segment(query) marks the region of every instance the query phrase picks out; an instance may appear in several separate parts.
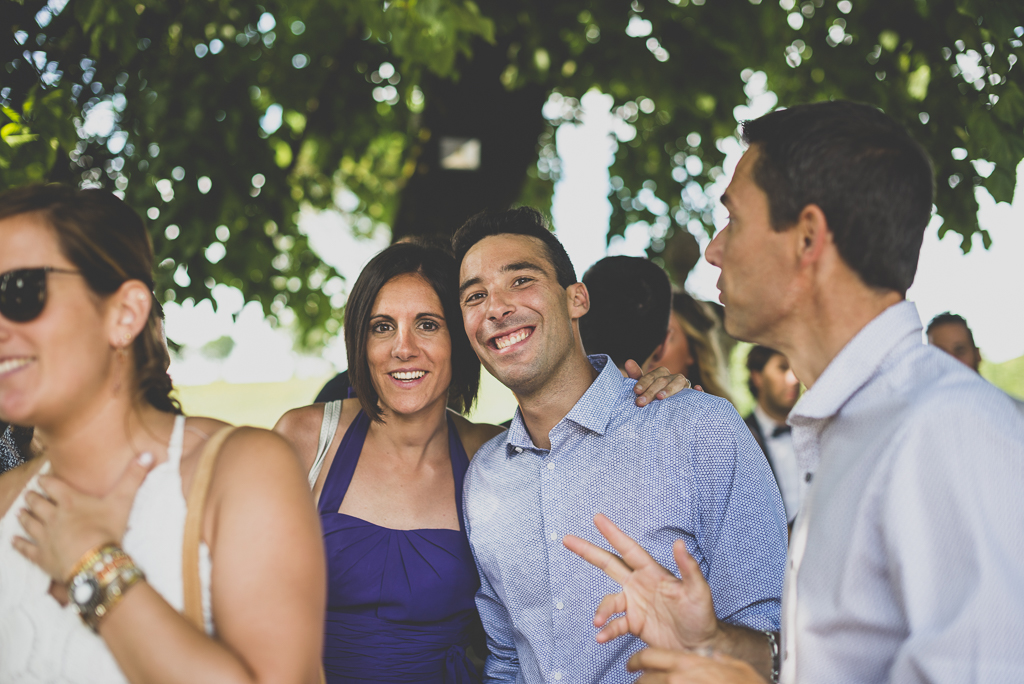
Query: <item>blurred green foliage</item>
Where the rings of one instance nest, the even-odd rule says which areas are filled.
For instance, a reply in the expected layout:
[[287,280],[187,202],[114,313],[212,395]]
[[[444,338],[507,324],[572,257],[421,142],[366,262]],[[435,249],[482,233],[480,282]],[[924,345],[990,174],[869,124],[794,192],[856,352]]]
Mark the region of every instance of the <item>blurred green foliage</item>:
[[784,105],[833,97],[872,102],[909,126],[935,160],[941,230],[960,233],[966,251],[979,231],[975,187],[984,186],[997,201],[1010,201],[1024,148],[1023,5],[1019,0],[665,0],[583,3],[481,0],[265,0],[261,5],[228,0],[74,0],[0,0],[0,187],[45,179],[112,188],[148,217],[159,262],[158,293],[166,300],[207,297],[216,282],[235,286],[272,316],[297,318],[304,345],[317,346],[341,324],[342,287],[336,273],[317,258],[296,226],[300,207],[345,207],[355,232],[367,233],[402,216],[429,217],[443,208],[472,211],[472,193],[419,192],[402,199],[415,174],[443,173],[423,162],[432,131],[424,124],[471,100],[481,79],[498,80],[504,92],[548,105],[492,113],[496,130],[527,130],[526,153],[509,162],[512,195],[544,204],[559,173],[554,128],[580,119],[579,99],[593,87],[611,95],[620,125],[613,175],[611,236],[640,221],[648,225],[654,253],[693,240],[692,232],[712,230],[711,205],[703,189],[723,173],[721,139],[734,135],[751,97],[769,90]]

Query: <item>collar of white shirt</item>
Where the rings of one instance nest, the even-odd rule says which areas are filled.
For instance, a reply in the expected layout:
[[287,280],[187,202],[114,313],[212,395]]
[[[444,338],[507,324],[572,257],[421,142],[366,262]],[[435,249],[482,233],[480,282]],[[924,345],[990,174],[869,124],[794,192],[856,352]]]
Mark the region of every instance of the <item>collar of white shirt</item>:
[[836,415],[850,398],[873,377],[889,353],[909,336],[916,336],[921,339],[922,326],[915,304],[906,300],[889,307],[860,330],[832,360],[813,386],[805,392],[791,412],[787,422],[792,425],[804,425]]

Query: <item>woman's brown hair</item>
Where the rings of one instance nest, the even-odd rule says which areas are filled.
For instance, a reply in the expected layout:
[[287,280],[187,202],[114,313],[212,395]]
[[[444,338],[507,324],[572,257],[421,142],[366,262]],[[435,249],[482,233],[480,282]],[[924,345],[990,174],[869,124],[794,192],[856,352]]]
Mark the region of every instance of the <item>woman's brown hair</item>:
[[[92,291],[100,296],[109,296],[128,280],[140,280],[153,293],[153,246],[141,217],[112,193],[96,189],[79,190],[65,185],[50,184],[22,186],[0,193],[0,219],[28,213],[38,213],[54,229],[62,254],[75,265]],[[162,331],[162,308],[154,297],[145,329],[132,342],[138,397],[161,411],[181,413],[179,402],[170,396],[173,389],[167,370],[170,362]]]

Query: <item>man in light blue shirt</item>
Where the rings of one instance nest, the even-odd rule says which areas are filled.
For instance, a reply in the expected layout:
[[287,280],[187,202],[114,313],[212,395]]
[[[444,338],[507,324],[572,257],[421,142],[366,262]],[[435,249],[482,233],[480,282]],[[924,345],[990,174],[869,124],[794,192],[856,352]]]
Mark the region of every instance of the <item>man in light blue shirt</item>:
[[577,322],[590,308],[586,287],[577,281],[567,255],[536,210],[523,208],[472,218],[455,236],[456,257],[461,260],[460,295],[468,335],[485,368],[515,393],[520,407],[508,432],[488,442],[475,455],[466,477],[464,499],[466,526],[481,576],[478,606],[491,648],[484,675],[491,682],[629,682],[636,678],[623,668],[628,657],[646,644],[630,635],[609,644],[600,644],[593,616],[604,596],[618,591],[618,585],[562,546],[563,536],[573,535],[599,543],[593,516],[605,513],[663,565],[673,565],[673,554],[691,554],[713,596],[717,627],[698,637],[762,644],[779,628],[781,592],[786,550],[786,522],[782,503],[766,461],[734,408],[725,400],[690,390],[643,408],[635,406],[634,381],[624,378],[606,356],[585,356]]

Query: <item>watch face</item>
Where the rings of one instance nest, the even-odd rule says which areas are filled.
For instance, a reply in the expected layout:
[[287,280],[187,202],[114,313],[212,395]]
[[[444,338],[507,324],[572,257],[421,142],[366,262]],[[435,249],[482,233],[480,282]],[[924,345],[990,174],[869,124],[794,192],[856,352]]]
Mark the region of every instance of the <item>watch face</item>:
[[77,607],[82,610],[87,610],[95,606],[99,601],[100,595],[99,586],[96,580],[90,577],[83,578],[78,576],[74,581],[70,592],[72,600]]

